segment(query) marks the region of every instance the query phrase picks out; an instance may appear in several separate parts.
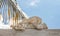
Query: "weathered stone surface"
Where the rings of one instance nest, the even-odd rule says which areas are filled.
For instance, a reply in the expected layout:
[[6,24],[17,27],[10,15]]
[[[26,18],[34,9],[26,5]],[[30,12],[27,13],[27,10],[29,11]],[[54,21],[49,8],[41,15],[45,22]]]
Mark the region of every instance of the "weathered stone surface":
[[[47,25],[43,23],[42,24],[42,19],[37,16],[33,16],[33,17],[28,18],[30,19],[23,19],[21,22],[14,25],[15,24],[11,25],[12,28],[18,30],[18,29],[21,30],[21,29],[25,30],[27,28],[33,29],[31,28],[36,29],[34,28],[39,29],[48,29]],[[41,25],[40,26],[40,24],[41,24]]]
[[60,29],[54,29],[42,30],[38,30],[30,29],[26,29],[26,31],[21,32],[23,31],[17,31],[10,29],[9,30],[7,29],[4,30],[0,29],[0,36],[60,36]]

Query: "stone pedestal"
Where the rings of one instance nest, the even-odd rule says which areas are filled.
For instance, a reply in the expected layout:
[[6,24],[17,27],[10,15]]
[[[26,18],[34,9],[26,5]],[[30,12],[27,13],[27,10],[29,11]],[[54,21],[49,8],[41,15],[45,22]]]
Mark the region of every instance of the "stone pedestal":
[[0,29],[0,36],[60,36],[60,30],[58,29],[52,29],[44,30],[40,30],[28,29],[27,30],[22,32],[23,31],[17,31],[10,29]]

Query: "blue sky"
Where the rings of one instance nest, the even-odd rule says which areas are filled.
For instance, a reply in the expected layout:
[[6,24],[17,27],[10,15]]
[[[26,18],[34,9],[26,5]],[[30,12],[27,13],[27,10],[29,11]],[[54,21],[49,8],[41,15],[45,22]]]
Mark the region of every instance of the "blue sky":
[[47,25],[49,29],[60,29],[60,0],[17,0],[18,3],[22,10],[30,17],[35,16],[40,16],[38,17],[42,18],[43,22],[45,22]]

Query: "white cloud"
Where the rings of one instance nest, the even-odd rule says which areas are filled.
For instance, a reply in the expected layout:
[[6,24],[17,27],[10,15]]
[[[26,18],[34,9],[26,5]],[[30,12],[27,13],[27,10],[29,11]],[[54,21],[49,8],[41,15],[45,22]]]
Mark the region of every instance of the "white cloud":
[[33,0],[28,4],[31,6],[37,6],[40,2],[40,0]]
[[39,5],[40,1],[41,0],[17,0],[17,3],[20,5],[22,5],[26,7],[35,7]]

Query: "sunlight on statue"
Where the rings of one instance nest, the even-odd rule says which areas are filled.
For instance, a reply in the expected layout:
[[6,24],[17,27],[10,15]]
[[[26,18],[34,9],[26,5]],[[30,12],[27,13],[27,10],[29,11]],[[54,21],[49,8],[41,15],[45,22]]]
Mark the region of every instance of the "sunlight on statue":
[[29,17],[31,18],[27,19],[26,18],[21,20],[23,21],[17,24],[14,25],[16,26],[12,25],[12,28],[16,30],[20,30],[31,29],[38,29],[36,30],[48,29],[47,25],[44,23],[42,23],[42,19],[36,16],[32,16],[34,17]]

